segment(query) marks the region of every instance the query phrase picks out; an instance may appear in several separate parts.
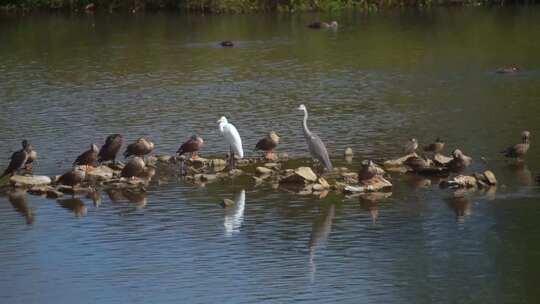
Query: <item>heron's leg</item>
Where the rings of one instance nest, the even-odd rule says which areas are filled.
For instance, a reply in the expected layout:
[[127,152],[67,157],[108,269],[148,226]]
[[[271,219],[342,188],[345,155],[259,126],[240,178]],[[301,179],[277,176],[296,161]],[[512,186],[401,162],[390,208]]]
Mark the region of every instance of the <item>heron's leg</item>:
[[235,168],[235,165],[234,152],[232,148],[232,145],[230,148],[230,153],[229,157],[231,158],[229,159],[230,165],[229,163],[230,167],[231,170]]

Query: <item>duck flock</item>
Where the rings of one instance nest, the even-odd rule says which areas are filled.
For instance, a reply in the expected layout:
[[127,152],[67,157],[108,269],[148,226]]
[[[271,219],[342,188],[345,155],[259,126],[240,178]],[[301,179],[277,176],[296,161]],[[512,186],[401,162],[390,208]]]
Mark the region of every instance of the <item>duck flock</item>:
[[[124,144],[124,140],[122,134],[112,134],[106,138],[105,142],[100,148],[95,144],[91,144],[89,149],[78,156],[73,163],[73,167],[58,178],[56,183],[74,188],[85,180],[86,174],[97,166],[106,163],[110,166],[121,164],[121,178],[134,179],[144,176],[148,168],[148,158],[156,146],[146,138],[140,138],[126,147],[122,155],[128,160],[125,164],[117,163],[117,158]],[[404,146],[403,152],[407,155],[399,162],[410,171],[420,174],[460,173],[472,163],[472,158],[466,155],[459,148],[453,151],[451,157],[446,157],[441,154],[446,144],[438,137],[433,143],[422,147],[423,153],[416,153],[419,149],[419,143],[415,138],[411,138]],[[320,176],[331,173],[335,171],[328,152],[321,138],[308,129],[308,112],[305,105],[299,105],[298,110],[304,113],[302,124],[307,147],[312,157],[318,164]],[[38,155],[35,149],[27,140],[23,140],[21,149],[13,153],[9,164],[0,178],[1,182],[14,175],[30,175]],[[244,158],[244,153],[241,136],[236,127],[228,121],[226,117],[221,117],[217,122],[220,133],[230,148],[228,166],[228,170],[235,170],[238,160]],[[174,158],[186,159],[185,154],[190,154],[189,160],[194,161],[200,158],[198,154],[203,148],[205,142],[199,135],[193,135],[179,147]],[[505,157],[522,161],[530,148],[530,131],[522,131],[520,142],[505,149],[501,152]],[[280,137],[273,130],[256,144],[255,149],[264,152],[266,160],[276,161],[278,157],[274,152],[280,141]],[[355,178],[360,183],[382,175],[386,172],[371,160],[364,160]]]

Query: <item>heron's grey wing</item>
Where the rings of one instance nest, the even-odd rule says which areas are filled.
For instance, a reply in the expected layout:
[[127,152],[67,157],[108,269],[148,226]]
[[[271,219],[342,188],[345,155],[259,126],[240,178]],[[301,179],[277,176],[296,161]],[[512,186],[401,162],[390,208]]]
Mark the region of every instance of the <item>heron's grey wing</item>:
[[312,133],[310,137],[309,135],[309,147],[313,157],[317,159],[323,163],[326,168],[330,170],[333,169],[327,150],[324,144],[320,138],[316,135]]

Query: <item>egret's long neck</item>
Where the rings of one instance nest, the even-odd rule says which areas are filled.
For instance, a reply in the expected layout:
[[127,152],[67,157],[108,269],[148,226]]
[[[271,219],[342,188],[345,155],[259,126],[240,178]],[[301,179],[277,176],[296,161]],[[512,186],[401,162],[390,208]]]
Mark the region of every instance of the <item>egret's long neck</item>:
[[306,134],[307,136],[310,132],[307,125],[308,113],[306,109],[304,109],[303,127],[303,128],[305,136]]
[[219,125],[219,129],[222,134],[224,131],[224,126],[227,124],[224,122],[220,122]]

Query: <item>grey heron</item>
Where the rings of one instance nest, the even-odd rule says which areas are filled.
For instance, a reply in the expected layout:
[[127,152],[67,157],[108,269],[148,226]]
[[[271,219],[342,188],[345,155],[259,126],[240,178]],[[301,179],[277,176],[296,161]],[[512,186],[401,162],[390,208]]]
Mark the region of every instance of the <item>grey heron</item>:
[[317,160],[321,162],[327,170],[334,170],[331,162],[326,148],[324,144],[320,138],[309,130],[307,125],[308,113],[305,105],[301,104],[297,109],[304,112],[303,124],[303,128],[304,136],[308,145],[309,150],[312,158]]

